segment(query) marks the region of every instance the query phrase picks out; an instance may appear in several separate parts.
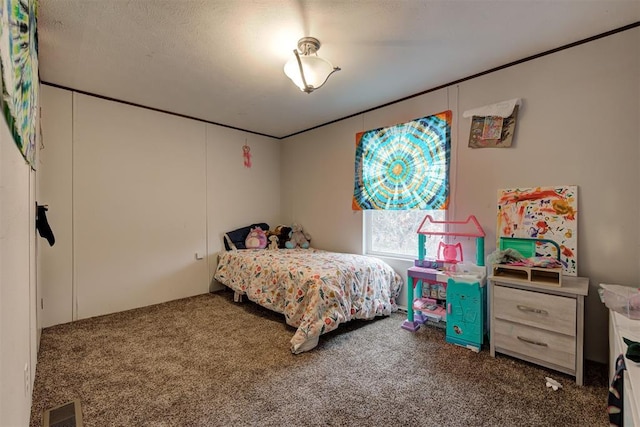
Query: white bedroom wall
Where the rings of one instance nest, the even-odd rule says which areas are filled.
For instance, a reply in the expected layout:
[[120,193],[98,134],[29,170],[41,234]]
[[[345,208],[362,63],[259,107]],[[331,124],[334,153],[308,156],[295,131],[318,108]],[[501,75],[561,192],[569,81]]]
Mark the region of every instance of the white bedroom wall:
[[[212,278],[217,266],[217,252],[224,250],[223,234],[234,229],[261,222],[266,222],[273,228],[280,223],[280,143],[275,139],[208,124],[207,129],[207,192],[209,266],[209,277]],[[243,147],[245,143],[250,147],[251,161],[250,168],[244,166]],[[222,285],[212,280],[210,290],[222,289]]]
[[[579,274],[590,278],[590,292],[586,303],[585,349],[586,359],[607,362],[607,313],[596,293],[600,282],[620,283],[637,286],[640,280],[638,235],[639,236],[640,199],[637,187],[640,183],[638,168],[640,134],[638,125],[640,64],[639,55],[640,29],[631,30],[565,50],[351,118],[283,140],[282,164],[298,166],[283,168],[283,217],[287,222],[298,221],[312,234],[314,246],[331,250],[362,252],[362,213],[351,211],[351,196],[353,188],[354,140],[356,132],[402,122],[449,109],[453,109],[452,182],[452,214],[459,220],[475,213],[487,234],[485,254],[495,251],[497,190],[516,186],[579,185],[579,227],[578,250]],[[520,112],[513,147],[506,149],[472,149],[467,147],[470,122],[462,117],[464,110],[512,98],[523,98],[523,106]],[[392,261],[392,265],[405,277],[409,262]],[[404,292],[400,302],[405,305],[406,297]]]
[[[40,202],[49,204],[48,218],[56,236],[56,244],[52,247],[40,244],[40,281],[43,286],[45,327],[75,319],[123,310],[203,293],[218,287],[211,279],[216,266],[217,252],[222,249],[222,233],[255,222],[280,223],[280,142],[274,139],[85,95],[45,85],[42,92],[44,150],[41,155]],[[251,148],[253,167],[244,168],[241,148],[246,142]],[[203,259],[196,260],[196,251]]]
[[[640,28],[532,61],[460,84],[460,111],[489,103],[495,93],[498,100],[522,96],[524,104],[519,116],[516,148],[506,150],[459,150],[457,205],[460,213],[474,208],[481,223],[492,225],[488,242],[495,243],[495,189],[528,186],[578,184],[578,274],[590,278],[589,296],[586,301],[585,326],[585,353],[587,358],[603,362],[607,360],[608,315],[597,294],[599,283],[616,283],[638,286],[640,278],[636,260],[640,257],[637,244],[640,203],[636,189],[640,181],[637,159],[640,145],[640,133],[637,119],[640,98],[634,89],[640,80]],[[460,120],[460,135],[468,135],[470,124],[468,120]]]
[[[294,140],[285,140],[282,156],[282,185],[283,190],[282,205],[285,224],[299,223],[311,236],[312,246],[340,252],[362,253],[362,237],[361,214],[351,212],[351,201],[353,181],[353,167],[355,133],[359,128],[362,119],[350,118],[329,126],[301,134]],[[345,141],[345,135],[352,135],[351,141]]]
[[[74,93],[73,160],[73,201],[74,273],[78,319],[144,306],[207,292],[206,237],[206,184],[205,123]],[[196,253],[202,253],[202,259],[196,259]]]
[[0,396],[0,426],[21,426],[28,425],[31,405],[31,392],[35,369],[37,326],[34,321],[35,305],[35,272],[33,259],[35,228],[34,205],[35,174],[27,164],[16,146],[3,118],[0,122]]

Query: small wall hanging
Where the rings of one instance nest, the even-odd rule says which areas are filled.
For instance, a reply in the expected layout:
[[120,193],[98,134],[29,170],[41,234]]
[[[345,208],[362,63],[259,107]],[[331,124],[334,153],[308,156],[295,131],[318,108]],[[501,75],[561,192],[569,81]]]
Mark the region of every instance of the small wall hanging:
[[518,110],[521,103],[520,99],[509,100],[465,111],[463,117],[472,119],[471,123],[469,139],[469,147],[474,148],[502,148],[511,146],[516,124]]
[[247,168],[251,168],[252,164],[251,162],[251,158],[250,147],[245,143],[242,148],[243,150],[243,157],[244,161],[243,162],[245,167]]

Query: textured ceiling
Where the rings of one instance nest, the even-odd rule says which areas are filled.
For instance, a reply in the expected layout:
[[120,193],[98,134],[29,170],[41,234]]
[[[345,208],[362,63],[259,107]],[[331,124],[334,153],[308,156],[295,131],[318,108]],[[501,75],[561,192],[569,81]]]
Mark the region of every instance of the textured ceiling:
[[[496,1],[338,0],[51,0],[40,2],[38,27],[40,79],[44,82],[275,137],[283,137],[518,60],[640,21],[640,0],[500,0]],[[283,73],[283,66],[302,36],[314,36],[323,43],[318,54],[341,68],[322,88],[310,94],[299,91]]]

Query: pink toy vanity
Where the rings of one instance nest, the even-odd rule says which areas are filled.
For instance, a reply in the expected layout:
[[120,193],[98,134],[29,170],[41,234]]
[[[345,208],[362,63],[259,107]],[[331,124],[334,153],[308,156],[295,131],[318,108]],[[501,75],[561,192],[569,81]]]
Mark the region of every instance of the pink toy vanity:
[[[475,217],[471,215],[464,221],[437,221],[427,214],[418,229],[419,245],[418,258],[407,271],[408,285],[407,318],[401,327],[410,331],[417,331],[425,322],[446,323],[447,341],[479,352],[486,330],[486,269],[484,265],[484,239],[485,233]],[[461,243],[440,242],[438,248],[438,260],[427,260],[425,246],[427,236],[442,236],[450,238],[464,237],[476,239],[476,264],[465,263]],[[445,225],[445,231],[431,231],[427,230],[429,224]],[[422,290],[425,285],[429,287],[430,293],[425,297]],[[432,293],[434,288],[438,289],[437,296]]]

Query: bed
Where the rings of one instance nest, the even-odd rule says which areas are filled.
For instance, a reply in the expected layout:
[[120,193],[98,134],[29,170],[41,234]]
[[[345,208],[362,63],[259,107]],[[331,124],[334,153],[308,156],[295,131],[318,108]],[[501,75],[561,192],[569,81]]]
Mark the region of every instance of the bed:
[[218,265],[214,278],[240,295],[246,295],[248,299],[268,309],[284,314],[286,324],[298,328],[291,340],[291,351],[296,354],[310,350],[317,346],[320,335],[336,329],[339,325],[354,319],[372,319],[378,316],[387,316],[397,310],[396,301],[403,283],[402,279],[388,264],[377,258],[360,255],[330,252],[312,248],[298,249],[257,249],[231,250],[220,254]]

